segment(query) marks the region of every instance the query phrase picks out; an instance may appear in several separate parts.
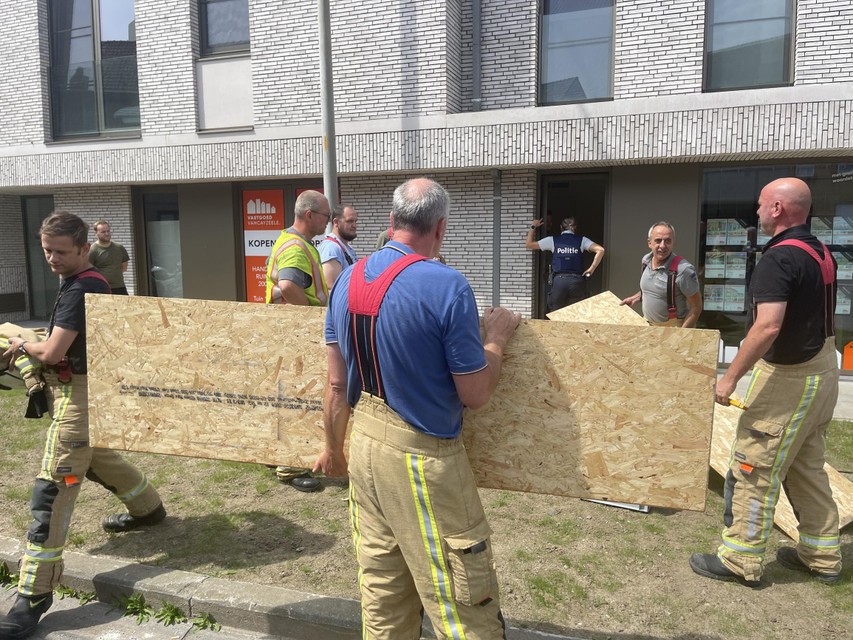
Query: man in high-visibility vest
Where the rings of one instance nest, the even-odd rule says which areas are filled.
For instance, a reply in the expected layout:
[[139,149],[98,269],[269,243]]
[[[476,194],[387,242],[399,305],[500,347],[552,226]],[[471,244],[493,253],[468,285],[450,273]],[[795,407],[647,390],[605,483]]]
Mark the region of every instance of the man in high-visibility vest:
[[[323,194],[313,190],[306,190],[298,196],[295,206],[295,218],[292,226],[283,231],[273,246],[267,265],[265,300],[267,304],[289,304],[313,306],[326,306],[328,298],[328,289],[321,264],[319,253],[312,243],[312,238],[323,233],[331,215],[330,203]],[[317,491],[320,487],[320,480],[309,476],[309,469],[294,467],[278,466],[275,471],[277,478],[302,491]]]
[[328,290],[322,269],[319,254],[311,241],[313,237],[322,234],[331,215],[330,205],[326,197],[317,191],[308,190],[301,193],[297,199],[295,207],[295,219],[293,225],[283,231],[273,246],[267,265],[266,288],[265,300],[267,304],[276,303],[316,306],[325,306],[328,298]]

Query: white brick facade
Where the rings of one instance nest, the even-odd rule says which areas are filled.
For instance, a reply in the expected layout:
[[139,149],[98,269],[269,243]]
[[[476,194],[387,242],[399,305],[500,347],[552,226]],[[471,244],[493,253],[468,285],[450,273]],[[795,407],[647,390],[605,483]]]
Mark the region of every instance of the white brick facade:
[[616,3],[616,20],[615,33],[617,52],[614,74],[614,99],[622,99],[679,94],[701,93],[702,87],[704,31],[705,27],[705,0],[634,0]]
[[795,84],[815,84],[848,82],[853,81],[853,2],[829,0],[797,0],[795,75]]
[[136,265],[133,244],[131,194],[129,187],[121,186],[119,187],[82,187],[60,188],[54,192],[54,204],[56,210],[65,210],[80,216],[89,226],[89,242],[96,242],[94,225],[100,218],[109,221],[113,240],[125,246],[130,257],[128,270],[125,274],[125,280],[129,293],[134,293]]
[[[449,261],[469,276],[481,306],[490,305],[497,286],[501,303],[526,313],[530,311],[533,259],[520,240],[538,200],[539,172],[641,165],[662,165],[848,158],[853,154],[853,4],[847,0],[797,0],[795,21],[793,87],[703,93],[705,0],[620,0],[615,2],[613,100],[537,107],[539,0],[481,1],[481,104],[473,105],[473,0],[337,0],[331,3],[338,160],[342,200],[352,200],[361,213],[361,233],[355,245],[365,254],[386,222],[393,188],[407,176],[434,175],[449,189],[455,203],[446,248]],[[132,253],[141,246],[132,237],[132,189],[136,186],[313,178],[322,174],[317,4],[293,0],[249,0],[250,51],[241,59],[252,79],[246,114],[252,125],[199,133],[197,2],[193,0],[135,0],[141,126],[138,138],[51,141],[46,0],[0,2],[0,54],[9,64],[0,95],[0,229],[20,229],[19,194],[53,193],[57,207],[78,212],[90,223],[103,215],[113,224],[114,236]],[[492,246],[494,171],[500,171],[500,247]],[[0,268],[25,269],[23,254],[4,254]],[[500,283],[493,282],[493,257],[500,259]],[[136,264],[132,254],[128,285],[133,287]]]

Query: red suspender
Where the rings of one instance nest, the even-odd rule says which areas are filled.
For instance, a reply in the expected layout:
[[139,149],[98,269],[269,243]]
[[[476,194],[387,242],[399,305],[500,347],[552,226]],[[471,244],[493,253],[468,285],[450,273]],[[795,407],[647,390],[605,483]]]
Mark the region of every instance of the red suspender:
[[[682,259],[682,256],[674,255],[668,269],[667,294],[668,312],[669,318],[673,319],[677,318],[676,291],[676,283],[678,266]],[[641,273],[649,266],[649,262],[643,261]]]
[[352,258],[345,248],[334,236],[328,235],[325,238],[325,239],[333,242],[338,245],[341,249],[343,253],[348,265],[354,264]]
[[824,295],[825,301],[824,307],[825,317],[825,328],[827,336],[834,335],[834,311],[831,307],[833,303],[834,296],[832,295],[835,282],[835,271],[829,250],[823,243],[819,241],[823,250],[823,258],[820,257],[815,249],[805,242],[797,239],[788,239],[775,244],[772,248],[783,246],[794,246],[806,252],[817,262],[820,268],[825,289]]
[[352,272],[348,294],[348,306],[351,316],[352,339],[363,390],[377,397],[384,398],[384,390],[382,384],[375,339],[376,322],[383,299],[394,279],[405,269],[415,263],[427,259],[423,256],[418,254],[408,254],[396,260],[390,265],[375,279],[368,284],[365,280],[364,274],[367,258],[362,259],[356,262]]
[[105,283],[109,286],[109,284],[105,277],[102,274],[95,270],[90,268],[81,272],[76,276],[79,278],[91,278],[95,279],[100,280]]

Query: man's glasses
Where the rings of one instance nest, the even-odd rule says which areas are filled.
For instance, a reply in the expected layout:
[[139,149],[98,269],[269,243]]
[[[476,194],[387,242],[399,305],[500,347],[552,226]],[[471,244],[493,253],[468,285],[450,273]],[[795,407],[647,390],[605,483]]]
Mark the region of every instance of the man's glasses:
[[311,210],[312,213],[318,215],[324,216],[326,219],[330,218],[331,212],[327,213],[324,213],[313,210]]

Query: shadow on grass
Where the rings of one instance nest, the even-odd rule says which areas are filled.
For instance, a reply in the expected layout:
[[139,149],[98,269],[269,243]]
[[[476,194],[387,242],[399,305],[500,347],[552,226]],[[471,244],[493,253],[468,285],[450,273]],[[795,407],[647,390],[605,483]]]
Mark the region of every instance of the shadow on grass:
[[[225,572],[271,564],[327,552],[337,542],[334,536],[305,530],[302,526],[270,513],[259,511],[245,511],[230,513],[215,513],[194,517],[168,517],[159,525],[122,534],[110,535],[107,542],[90,550],[92,554],[103,554],[135,561],[141,556],[157,556],[155,564],[179,570],[194,571],[204,568],[206,573],[218,570]],[[281,533],[271,537],[270,531]]]

